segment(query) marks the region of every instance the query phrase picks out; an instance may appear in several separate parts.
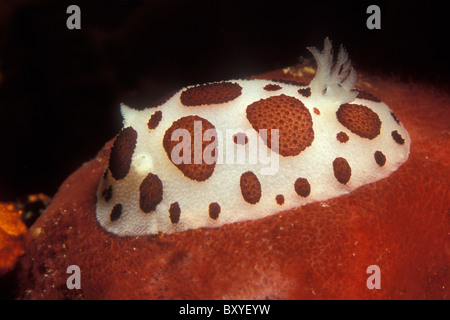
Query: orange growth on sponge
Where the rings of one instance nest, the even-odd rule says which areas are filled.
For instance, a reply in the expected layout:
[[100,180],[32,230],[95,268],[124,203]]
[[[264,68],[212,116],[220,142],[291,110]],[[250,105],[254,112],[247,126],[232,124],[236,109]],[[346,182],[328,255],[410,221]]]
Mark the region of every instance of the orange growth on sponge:
[[24,236],[27,232],[27,228],[21,219],[22,211],[17,208],[14,204],[8,203],[0,203],[0,275],[5,274],[13,268],[16,262],[18,257],[24,253]]

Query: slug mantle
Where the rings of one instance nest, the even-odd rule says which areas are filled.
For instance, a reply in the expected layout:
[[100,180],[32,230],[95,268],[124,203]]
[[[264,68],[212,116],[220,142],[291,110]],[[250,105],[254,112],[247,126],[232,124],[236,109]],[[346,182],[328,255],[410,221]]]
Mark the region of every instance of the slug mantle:
[[359,187],[387,177],[408,159],[411,141],[407,131],[387,105],[373,95],[355,89],[356,74],[342,45],[335,61],[330,40],[325,39],[323,51],[308,47],[317,62],[317,74],[309,84],[264,80],[234,80],[191,86],[179,91],[162,104],[139,111],[122,104],[123,127],[114,142],[108,164],[97,190],[96,217],[101,226],[108,231],[120,236],[136,236],[180,232],[191,229],[217,227],[231,223],[258,219],[313,202],[323,201],[349,193]]

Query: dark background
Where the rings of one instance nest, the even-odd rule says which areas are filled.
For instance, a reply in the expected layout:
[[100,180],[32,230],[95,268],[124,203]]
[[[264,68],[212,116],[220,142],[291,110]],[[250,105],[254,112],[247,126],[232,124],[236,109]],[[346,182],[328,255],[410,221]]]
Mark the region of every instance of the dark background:
[[[140,107],[148,105],[162,95],[190,84],[245,77],[296,64],[300,56],[311,57],[305,46],[322,47],[324,38],[329,35],[335,46],[344,43],[357,71],[374,72],[387,77],[394,75],[409,81],[426,81],[438,86],[446,86],[450,83],[448,15],[444,2],[416,1],[260,1],[256,2],[234,1],[106,1],[6,1],[0,0],[0,201],[14,201],[27,194],[41,192],[53,196],[64,179],[85,162],[91,159],[122,127],[118,103],[123,102]],[[367,30],[366,25],[366,9],[371,3],[381,7],[382,30]],[[81,30],[67,30],[66,25],[66,9],[71,3],[81,7]]]

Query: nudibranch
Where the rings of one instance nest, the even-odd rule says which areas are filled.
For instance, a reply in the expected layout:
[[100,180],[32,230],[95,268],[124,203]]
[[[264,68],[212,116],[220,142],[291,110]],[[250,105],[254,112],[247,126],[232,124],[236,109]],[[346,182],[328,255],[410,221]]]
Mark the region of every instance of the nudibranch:
[[325,38],[323,51],[308,47],[317,62],[315,78],[308,84],[272,80],[233,80],[190,86],[179,91],[164,102],[139,111],[122,104],[123,126],[114,141],[108,164],[97,190],[96,217],[101,226],[109,232],[121,236],[138,236],[166,233],[182,232],[190,229],[218,227],[226,224],[258,219],[313,202],[323,201],[349,193],[359,187],[387,177],[408,159],[411,141],[407,131],[387,105],[370,93],[355,90],[356,74],[342,45],[334,60],[331,42]]

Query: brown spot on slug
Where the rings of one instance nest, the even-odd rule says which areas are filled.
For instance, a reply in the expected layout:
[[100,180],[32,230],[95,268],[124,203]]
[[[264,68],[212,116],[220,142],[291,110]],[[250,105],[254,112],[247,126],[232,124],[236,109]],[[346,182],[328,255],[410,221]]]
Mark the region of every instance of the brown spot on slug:
[[120,218],[120,217],[122,213],[122,204],[118,203],[120,204],[116,204],[113,208],[110,215],[110,219],[112,222],[115,221]]
[[346,159],[339,157],[333,161],[333,167],[334,175],[338,181],[342,184],[346,184],[350,179],[351,175],[351,168],[348,163]]
[[386,161],[386,157],[381,151],[377,151],[374,153],[374,157],[377,164],[381,167],[383,167],[385,165]]
[[276,91],[282,89],[282,87],[276,84],[267,84],[264,88],[264,90],[269,91]]
[[137,137],[137,133],[132,127],[128,127],[121,130],[117,136],[112,147],[109,160],[109,169],[113,177],[117,180],[123,179],[128,173],[130,169],[132,160],[133,153],[136,146]]
[[106,202],[109,202],[111,199],[113,195],[112,191],[113,193],[112,185],[110,185],[107,189],[103,190],[102,195]]
[[151,131],[151,129],[155,129],[158,125],[162,118],[162,112],[160,111],[156,111],[150,118],[147,124],[148,127]]
[[[294,156],[299,154],[304,150],[311,145],[314,139],[314,132],[312,126],[312,117],[308,110],[301,101],[295,98],[282,94],[282,95],[270,97],[266,99],[262,99],[251,104],[246,108],[247,117],[253,128],[261,135],[260,129],[267,129],[267,137],[262,137],[266,145],[283,156]],[[272,129],[279,129],[279,151],[272,147]]]
[[295,181],[294,186],[294,188],[297,194],[302,197],[306,197],[309,196],[311,189],[310,185],[307,179],[303,178],[299,178]]
[[342,143],[346,143],[349,139],[348,135],[344,132],[340,131],[342,132],[339,132],[336,136],[337,140]]
[[[163,140],[163,145],[168,157],[175,166],[187,177],[193,180],[200,181],[206,180],[213,174],[216,162],[217,152],[211,152],[211,155],[206,152],[212,159],[208,159],[209,164],[205,161],[204,156],[205,148],[215,149],[217,146],[217,142],[213,136],[211,141],[207,141],[204,137],[205,132],[211,129],[216,135],[215,127],[207,120],[198,116],[188,116],[179,119],[173,123],[169,129],[165,133]],[[172,150],[179,144],[183,144],[182,138],[181,136],[180,140],[172,141],[172,133],[178,129],[184,129],[188,131],[190,136],[190,144],[187,144],[182,150],[189,153],[189,156],[183,155],[190,160],[187,161],[176,164],[172,158]],[[197,142],[198,144],[196,151],[195,144],[195,132],[198,132]],[[184,158],[182,154],[177,154],[180,158]],[[197,153],[197,157],[195,157],[195,153]]]
[[260,201],[261,195],[261,185],[256,175],[252,171],[247,171],[241,175],[240,179],[240,183],[241,193],[245,201],[251,204],[255,204]]
[[392,131],[391,135],[394,141],[399,144],[402,145],[403,145],[405,141],[401,135],[399,134],[397,130],[393,131]]
[[298,90],[298,93],[305,97],[310,97],[311,95],[311,90],[308,86],[308,88],[302,88]]
[[283,195],[281,194],[280,194],[276,196],[275,199],[277,204],[279,205],[283,205],[285,201],[285,199]]
[[373,139],[380,134],[381,122],[377,114],[367,107],[362,105],[352,104],[342,104],[336,113],[337,118],[340,123],[352,132],[363,138]]
[[180,218],[181,210],[179,205],[178,202],[177,202],[170,204],[169,213],[169,217],[171,221],[172,224],[175,224],[179,222]]
[[158,204],[162,201],[163,195],[163,186],[161,181],[157,175],[149,173],[145,179],[142,182],[139,188],[139,205],[141,209],[144,213],[149,213],[155,210]]
[[182,92],[180,97],[182,105],[189,106],[195,106],[216,104],[225,103],[233,100],[240,96],[242,88],[239,84],[235,83],[227,82],[221,82],[217,83],[212,83],[204,84],[193,87],[187,89]]
[[392,117],[397,123],[398,124],[400,124],[400,121],[399,120],[393,112],[390,113]]
[[216,220],[219,216],[221,209],[220,205],[216,202],[212,202],[214,203],[210,203],[209,208],[209,214],[210,218]]

